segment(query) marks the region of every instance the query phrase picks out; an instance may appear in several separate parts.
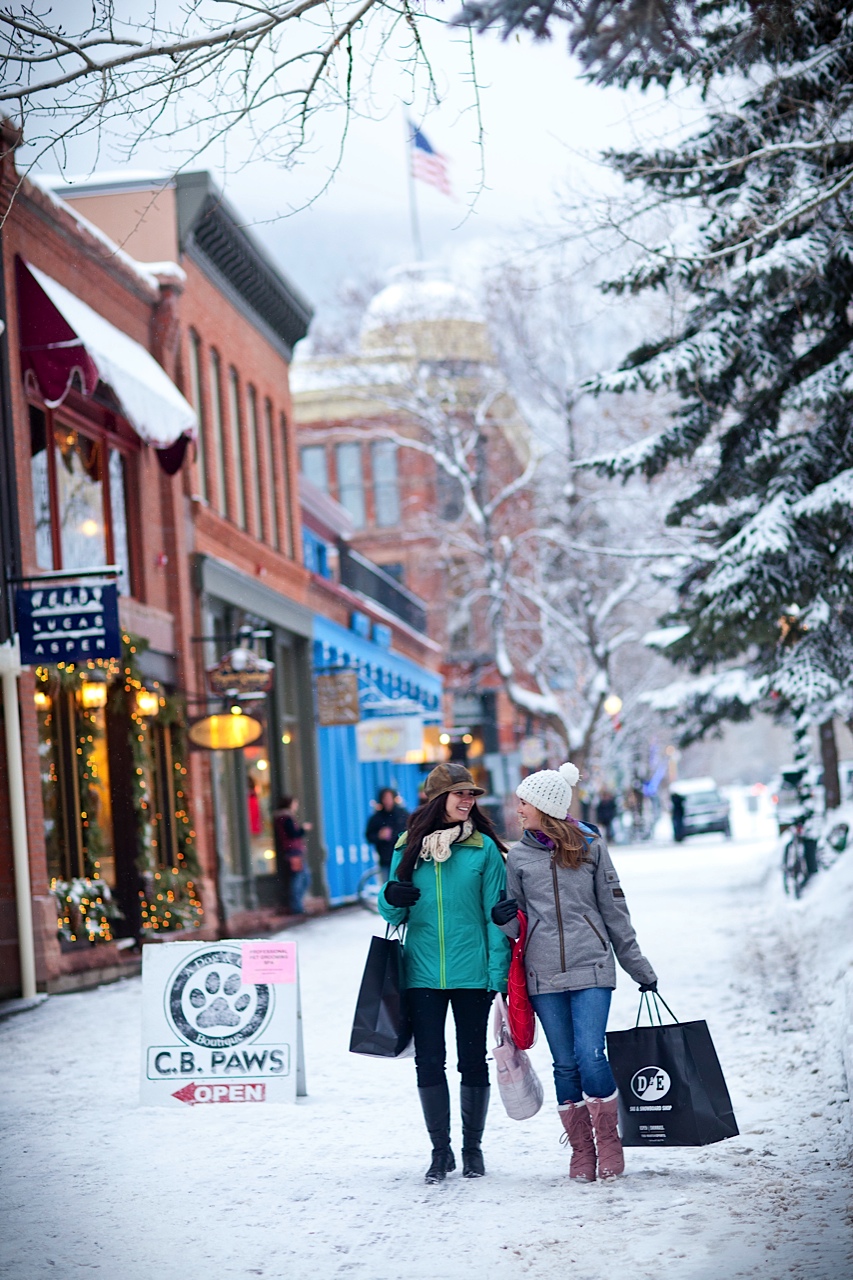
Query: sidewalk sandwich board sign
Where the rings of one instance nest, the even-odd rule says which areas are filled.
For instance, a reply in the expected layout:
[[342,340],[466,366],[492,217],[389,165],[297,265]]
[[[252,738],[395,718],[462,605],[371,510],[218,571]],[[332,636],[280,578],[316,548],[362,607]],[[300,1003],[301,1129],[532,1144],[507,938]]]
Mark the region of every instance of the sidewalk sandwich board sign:
[[297,947],[296,941],[225,940],[218,942],[176,942],[143,946],[143,984],[141,1102],[145,1105],[171,1106],[222,1103],[292,1103],[306,1092]]

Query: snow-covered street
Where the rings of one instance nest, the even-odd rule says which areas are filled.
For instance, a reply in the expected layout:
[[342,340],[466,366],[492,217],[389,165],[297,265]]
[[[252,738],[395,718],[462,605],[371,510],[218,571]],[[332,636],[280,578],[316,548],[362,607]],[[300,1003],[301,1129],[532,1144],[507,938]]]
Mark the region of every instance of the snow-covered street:
[[[626,1178],[610,1184],[569,1184],[544,1042],[531,1051],[546,1084],[546,1107],[522,1125],[506,1119],[495,1091],[485,1142],[487,1179],[424,1187],[428,1148],[415,1092],[413,1063],[374,1061],[347,1053],[354,1000],[374,919],[358,909],[316,920],[294,934],[299,941],[309,1094],[297,1106],[195,1107],[177,1111],[138,1106],[140,980],[58,997],[2,1025],[4,1227],[0,1273],[12,1280],[101,1276],[108,1280],[224,1280],[352,1277],[356,1280],[493,1280],[497,1277],[585,1280],[748,1277],[841,1280],[851,1269],[850,1112],[840,1049],[843,995],[838,977],[849,959],[853,849],[794,903],[782,899],[774,841],[726,842],[714,836],[673,845],[617,847],[614,853],[642,946],[660,975],[660,989],[680,1019],[707,1018],[726,1076],[742,1136],[706,1149],[628,1150]],[[609,1027],[633,1025],[637,990],[621,973]]]

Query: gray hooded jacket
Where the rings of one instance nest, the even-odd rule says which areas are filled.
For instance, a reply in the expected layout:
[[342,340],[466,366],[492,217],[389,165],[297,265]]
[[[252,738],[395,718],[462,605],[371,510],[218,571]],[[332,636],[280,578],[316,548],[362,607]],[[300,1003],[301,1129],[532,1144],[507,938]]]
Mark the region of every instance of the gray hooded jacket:
[[[533,994],[599,987],[616,987],[614,952],[622,968],[640,985],[657,981],[654,971],[639,949],[624,894],[604,840],[588,836],[587,860],[575,869],[558,866],[549,852],[527,831],[521,840],[511,847],[507,856],[507,893],[529,917],[525,962],[528,990]],[[502,927],[510,938],[518,937],[518,920]]]

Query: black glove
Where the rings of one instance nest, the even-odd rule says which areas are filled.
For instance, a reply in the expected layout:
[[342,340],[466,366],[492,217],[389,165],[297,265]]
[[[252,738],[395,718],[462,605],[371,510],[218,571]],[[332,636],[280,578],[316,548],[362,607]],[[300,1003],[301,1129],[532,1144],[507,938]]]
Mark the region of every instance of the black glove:
[[499,926],[505,925],[516,918],[519,909],[517,900],[513,898],[508,899],[504,898],[495,905],[491,910],[491,917],[493,922]]
[[639,994],[651,993],[657,993],[657,981],[654,982],[646,984],[639,984]]
[[411,907],[420,897],[421,891],[412,882],[388,881],[384,890],[386,902],[391,906],[403,908]]

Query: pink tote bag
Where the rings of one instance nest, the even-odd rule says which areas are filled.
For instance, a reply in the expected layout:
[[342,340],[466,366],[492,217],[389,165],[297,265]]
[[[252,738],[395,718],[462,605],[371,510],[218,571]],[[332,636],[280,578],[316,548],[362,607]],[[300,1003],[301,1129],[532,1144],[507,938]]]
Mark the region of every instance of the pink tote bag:
[[541,1109],[544,1095],[543,1087],[525,1051],[515,1047],[510,1031],[506,1004],[502,995],[497,993],[494,1001],[493,1030],[496,1042],[492,1052],[497,1068],[497,1082],[502,1102],[509,1117],[516,1120],[524,1120],[532,1117]]

